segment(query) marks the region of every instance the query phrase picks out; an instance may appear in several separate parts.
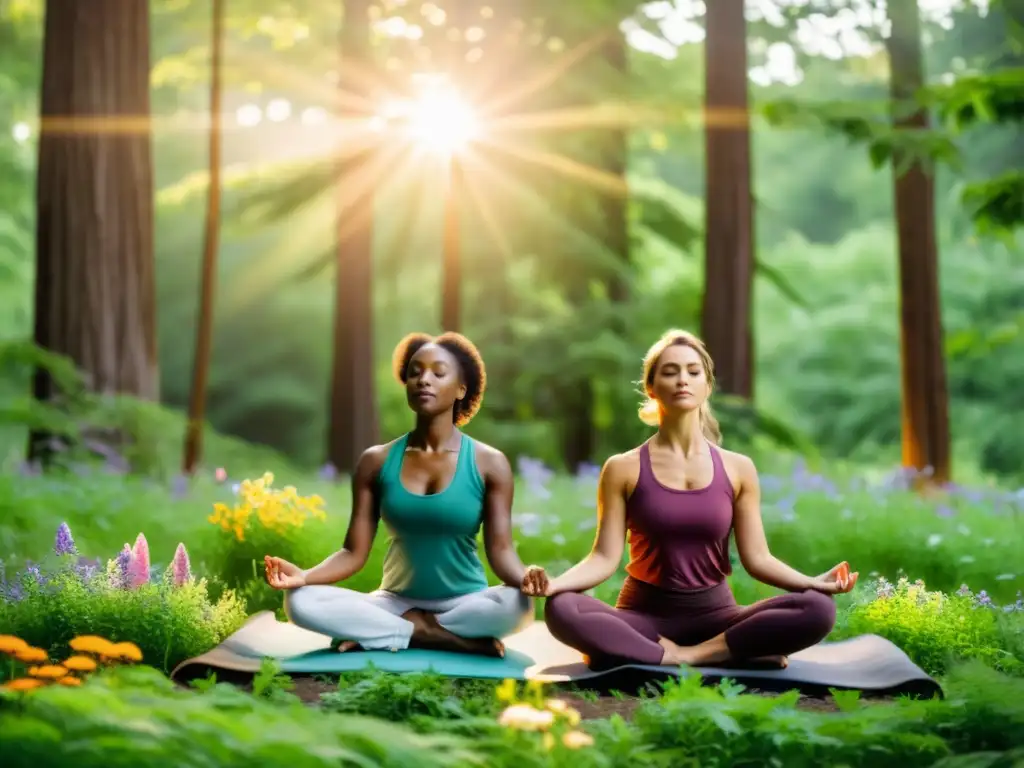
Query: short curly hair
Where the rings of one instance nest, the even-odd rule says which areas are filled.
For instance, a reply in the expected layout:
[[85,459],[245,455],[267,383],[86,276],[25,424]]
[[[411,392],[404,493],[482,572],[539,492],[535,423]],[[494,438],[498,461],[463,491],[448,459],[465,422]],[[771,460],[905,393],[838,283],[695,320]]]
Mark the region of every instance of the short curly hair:
[[466,394],[462,399],[455,402],[453,409],[453,423],[460,427],[468,424],[480,409],[486,387],[486,369],[482,358],[476,346],[465,336],[452,332],[447,332],[435,338],[425,333],[411,333],[404,337],[395,348],[392,358],[392,370],[397,380],[404,386],[407,382],[409,365],[413,356],[426,344],[433,343],[443,348],[455,358],[459,366],[462,382],[466,388]]

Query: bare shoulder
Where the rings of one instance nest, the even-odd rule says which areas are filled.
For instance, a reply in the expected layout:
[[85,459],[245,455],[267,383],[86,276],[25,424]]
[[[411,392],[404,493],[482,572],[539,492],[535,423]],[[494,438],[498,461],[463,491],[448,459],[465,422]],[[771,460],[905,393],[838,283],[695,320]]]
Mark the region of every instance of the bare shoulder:
[[744,488],[757,483],[757,470],[754,461],[748,456],[741,453],[718,448],[720,454],[727,473],[735,491],[739,492]]
[[604,481],[626,488],[632,489],[635,485],[639,476],[640,464],[640,446],[628,451],[612,455],[605,462],[601,473]]
[[502,478],[511,477],[512,473],[511,464],[503,451],[495,447],[473,438],[474,454],[478,466],[481,472],[485,477]]
[[393,446],[398,442],[398,438],[387,443],[372,446],[364,450],[359,459],[357,464],[356,471],[356,476],[366,479],[374,479],[383,466],[388,454]]

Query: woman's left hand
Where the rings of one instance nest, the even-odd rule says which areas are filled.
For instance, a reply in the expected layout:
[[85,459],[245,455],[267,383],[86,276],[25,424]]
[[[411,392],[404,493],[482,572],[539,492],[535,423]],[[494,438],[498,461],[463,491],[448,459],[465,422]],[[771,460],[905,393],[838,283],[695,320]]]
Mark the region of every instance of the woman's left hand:
[[859,572],[850,572],[848,562],[843,561],[825,573],[815,578],[812,585],[813,589],[829,594],[837,594],[850,592],[856,584]]
[[543,566],[531,565],[526,567],[521,586],[521,591],[525,594],[530,596],[541,597],[547,596],[550,586],[550,581]]

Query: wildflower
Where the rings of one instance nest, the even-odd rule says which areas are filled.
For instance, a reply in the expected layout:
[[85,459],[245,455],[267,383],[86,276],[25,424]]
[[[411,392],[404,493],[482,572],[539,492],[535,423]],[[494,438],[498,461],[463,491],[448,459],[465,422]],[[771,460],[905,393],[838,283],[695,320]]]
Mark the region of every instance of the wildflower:
[[111,578],[111,585],[117,588],[126,589],[129,585],[129,573],[131,568],[133,557],[131,546],[125,543],[121,551],[114,562]]
[[28,647],[15,653],[15,658],[25,663],[43,663],[47,661],[48,655],[45,650],[35,647]]
[[227,471],[223,468],[217,468],[215,472],[215,478],[216,482],[221,483],[225,482],[227,478]]
[[565,701],[557,699],[548,699],[545,703],[546,708],[557,716],[566,720],[571,726],[575,727],[580,721],[581,717],[579,712],[575,709],[569,706]]
[[64,686],[73,687],[81,686],[82,682],[79,678],[69,675],[57,680],[57,683]]
[[526,704],[518,704],[506,708],[499,717],[499,724],[519,730],[530,731],[545,730],[554,723],[554,712],[539,710]]
[[128,642],[121,642],[111,646],[109,650],[102,655],[112,658],[118,658],[127,661],[137,662],[142,661],[143,657],[140,649],[134,643]]
[[563,743],[567,748],[574,749],[578,749],[584,747],[594,745],[594,738],[585,732],[573,730],[564,734],[562,739]]
[[29,668],[29,675],[36,678],[56,680],[61,678],[67,675],[68,669],[62,665],[46,665],[42,666],[34,666]]
[[15,691],[28,691],[45,685],[42,681],[34,678],[20,678],[11,681],[3,685],[3,689]]
[[92,653],[98,655],[108,655],[114,645],[109,641],[99,636],[91,635],[85,635],[73,638],[69,644],[71,649],[79,653]]
[[190,562],[188,554],[183,543],[179,543],[177,547],[172,561],[173,579],[174,585],[179,587],[184,585],[191,579]]
[[54,551],[58,556],[69,555],[77,555],[77,549],[67,522],[62,522],[58,528],[55,539]]
[[24,640],[12,635],[0,635],[0,653],[14,655],[21,651],[27,650],[29,646]]
[[966,597],[971,595],[971,591],[967,584],[962,584],[957,591],[958,595]]
[[510,702],[515,699],[517,690],[517,685],[515,680],[510,678],[503,681],[496,690],[496,694],[499,701],[504,702]]
[[86,672],[95,670],[97,666],[95,662],[90,658],[86,656],[76,655],[68,658],[61,663],[67,670]]
[[137,588],[149,582],[150,562],[150,556],[148,542],[143,533],[139,533],[132,551],[132,559],[128,571],[128,584],[130,588]]

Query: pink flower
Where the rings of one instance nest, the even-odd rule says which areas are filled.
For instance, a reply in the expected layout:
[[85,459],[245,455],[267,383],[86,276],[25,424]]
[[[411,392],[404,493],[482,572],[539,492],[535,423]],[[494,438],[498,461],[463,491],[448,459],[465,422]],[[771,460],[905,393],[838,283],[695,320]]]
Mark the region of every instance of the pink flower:
[[135,542],[132,552],[132,558],[129,568],[129,587],[136,588],[148,583],[150,574],[150,556],[148,543],[143,533],[140,533]]
[[188,554],[183,543],[179,543],[176,549],[172,562],[173,578],[173,582],[176,587],[184,586],[191,578],[190,563]]

